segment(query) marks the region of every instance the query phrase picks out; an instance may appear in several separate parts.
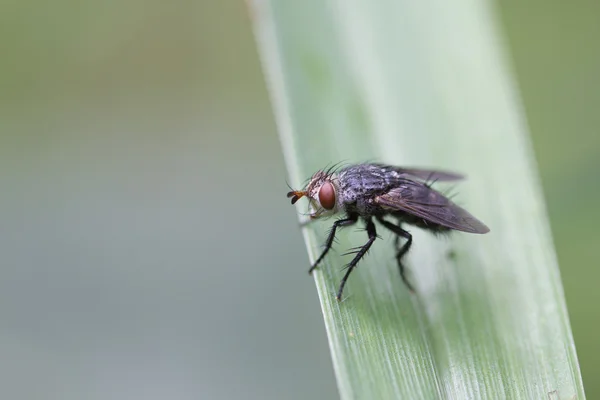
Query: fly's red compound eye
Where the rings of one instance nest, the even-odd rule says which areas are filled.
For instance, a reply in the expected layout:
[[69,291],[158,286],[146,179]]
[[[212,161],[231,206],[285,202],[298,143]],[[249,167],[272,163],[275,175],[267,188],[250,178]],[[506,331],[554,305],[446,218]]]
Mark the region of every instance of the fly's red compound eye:
[[321,206],[329,211],[335,207],[335,191],[333,186],[330,182],[326,182],[320,187],[318,196]]

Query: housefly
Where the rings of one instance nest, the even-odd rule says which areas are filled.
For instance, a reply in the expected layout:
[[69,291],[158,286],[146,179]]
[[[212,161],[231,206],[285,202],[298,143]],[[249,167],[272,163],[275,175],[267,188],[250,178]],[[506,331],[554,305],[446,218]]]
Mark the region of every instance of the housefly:
[[447,196],[431,188],[431,183],[437,181],[453,181],[464,179],[461,175],[452,173],[432,170],[405,168],[375,163],[347,165],[341,168],[334,167],[316,172],[310,179],[303,190],[292,190],[287,195],[293,205],[302,197],[307,197],[310,204],[310,220],[327,217],[341,213],[346,214],[334,222],[326,240],[323,251],[311,267],[309,273],[313,272],[331,248],[338,228],[352,225],[361,220],[365,222],[368,239],[366,243],[346,253],[354,255],[340,284],[336,298],[340,300],[347,280],[352,271],[377,238],[375,220],[395,235],[396,258],[402,280],[409,289],[414,290],[405,275],[404,265],[402,259],[412,246],[412,235],[403,228],[403,224],[413,225],[437,234],[448,233],[453,230],[477,234],[489,233],[489,228],[465,210],[452,202]]

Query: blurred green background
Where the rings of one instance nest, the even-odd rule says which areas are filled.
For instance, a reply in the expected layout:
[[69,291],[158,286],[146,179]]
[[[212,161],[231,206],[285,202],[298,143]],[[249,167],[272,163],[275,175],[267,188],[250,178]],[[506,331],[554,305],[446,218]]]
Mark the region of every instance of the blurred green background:
[[[129,0],[97,2],[60,0],[53,2],[3,2],[0,6],[0,180],[3,189],[0,198],[0,398],[45,399],[195,399],[334,399],[337,394],[316,292],[306,273],[308,260],[293,208],[285,198],[285,170],[246,8],[242,1],[169,2]],[[588,398],[600,397],[600,348],[595,331],[600,325],[600,291],[595,288],[600,276],[594,250],[598,240],[600,182],[596,175],[600,165],[600,45],[600,2],[592,0],[561,1],[509,0],[496,5],[528,116],[554,234],[573,329]]]

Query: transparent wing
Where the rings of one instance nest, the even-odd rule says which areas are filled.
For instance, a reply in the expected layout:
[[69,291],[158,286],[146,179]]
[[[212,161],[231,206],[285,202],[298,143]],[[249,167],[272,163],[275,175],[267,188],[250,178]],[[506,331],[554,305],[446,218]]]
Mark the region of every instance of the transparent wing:
[[375,203],[386,209],[393,211],[403,211],[422,218],[430,222],[461,231],[481,234],[489,232],[488,227],[465,210],[455,204],[449,199],[440,193],[430,188],[423,183],[409,180],[405,180],[403,184],[375,198]]
[[444,171],[440,171],[424,169],[412,168],[405,168],[382,164],[375,164],[381,167],[403,174],[409,175],[425,181],[454,181],[464,179],[464,176],[460,174]]

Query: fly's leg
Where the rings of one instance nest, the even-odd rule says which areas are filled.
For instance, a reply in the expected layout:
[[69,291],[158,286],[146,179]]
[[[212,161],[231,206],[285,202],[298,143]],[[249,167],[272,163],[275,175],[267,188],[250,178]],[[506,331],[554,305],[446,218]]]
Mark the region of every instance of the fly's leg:
[[375,225],[371,219],[367,219],[366,228],[369,238],[365,245],[364,245],[356,252],[356,256],[352,260],[347,266],[347,271],[342,280],[336,297],[337,300],[341,300],[342,295],[344,287],[349,276],[352,271],[360,260],[366,253],[369,249],[377,237]]
[[308,271],[310,275],[317,267],[331,248],[334,240],[337,228],[352,225],[358,221],[358,214],[349,214],[347,218],[339,219],[334,222],[324,246],[324,249],[321,254]]
[[[407,231],[401,228],[401,227],[383,219],[384,218],[378,218],[378,221],[384,226],[396,235],[395,242],[397,250],[396,257],[401,277],[404,283],[412,293],[414,289],[408,281],[405,274],[405,269],[402,260],[403,256],[407,253],[410,248],[412,244],[412,235]],[[407,241],[400,248],[399,243],[400,237],[405,238]]]

